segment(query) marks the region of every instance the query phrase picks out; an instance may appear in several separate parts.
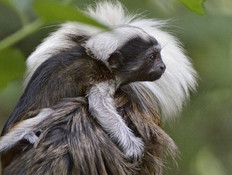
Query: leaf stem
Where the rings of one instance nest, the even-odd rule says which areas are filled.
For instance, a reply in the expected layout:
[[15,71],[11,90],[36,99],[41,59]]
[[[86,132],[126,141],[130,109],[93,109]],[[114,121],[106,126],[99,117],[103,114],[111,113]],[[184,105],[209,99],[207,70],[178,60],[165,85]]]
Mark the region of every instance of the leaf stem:
[[13,34],[0,41],[0,50],[2,50],[8,47],[9,47],[19,41],[31,34],[33,33],[43,26],[44,22],[41,20],[39,19],[31,23],[24,26],[24,27]]
[[23,26],[23,27],[27,25],[29,23],[26,15],[20,11],[18,9],[17,12],[20,18],[21,22]]

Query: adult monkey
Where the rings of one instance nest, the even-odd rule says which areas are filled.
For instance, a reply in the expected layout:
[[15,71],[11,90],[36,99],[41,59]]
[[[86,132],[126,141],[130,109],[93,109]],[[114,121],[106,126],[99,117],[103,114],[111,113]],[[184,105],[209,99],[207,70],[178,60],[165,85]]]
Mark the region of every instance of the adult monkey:
[[[159,113],[166,117],[175,116],[181,109],[183,104],[189,96],[189,90],[193,90],[196,84],[195,79],[196,73],[188,59],[183,53],[177,42],[173,37],[159,29],[160,22],[147,19],[138,19],[134,17],[126,16],[120,4],[112,4],[107,2],[97,4],[96,9],[88,8],[88,14],[113,28],[116,35],[102,32],[97,29],[74,23],[66,23],[56,32],[46,39],[28,59],[28,74],[26,82],[30,81],[25,90],[37,87],[41,88],[41,84],[33,80],[46,64],[53,61],[51,65],[60,61],[66,61],[62,59],[79,53],[77,49],[86,49],[87,55],[101,61],[112,70],[121,67],[120,71],[125,70],[124,74],[117,73],[115,77],[115,90],[120,87],[116,93],[115,100],[118,112],[122,116],[136,136],[142,138],[145,145],[145,153],[140,163],[131,163],[120,151],[120,146],[126,155],[130,156],[117,139],[110,139],[88,112],[89,105],[94,98],[87,103],[85,97],[62,99],[66,97],[73,97],[76,92],[68,91],[53,102],[46,104],[46,100],[38,103],[31,102],[35,107],[28,105],[28,100],[25,101],[25,106],[20,103],[19,107],[9,120],[3,132],[4,133],[10,128],[8,135],[16,131],[16,135],[21,133],[20,126],[33,127],[29,132],[22,136],[31,142],[22,140],[18,143],[3,156],[4,174],[42,174],[51,173],[70,174],[74,173],[81,174],[140,174],[160,174],[162,167],[162,151],[168,151],[174,155],[176,147],[172,140],[160,127]],[[152,58],[151,53],[157,53],[153,57],[153,61],[160,57],[160,48],[165,45],[161,52],[161,56],[167,67],[166,71],[160,80],[155,82],[137,82],[125,86],[121,85],[134,81],[128,80],[125,71],[132,71],[132,75],[136,75],[136,81],[157,79],[157,77],[148,79],[140,74],[143,61],[136,57],[137,63],[132,66],[124,65],[123,59],[130,63],[129,56],[134,56],[130,50],[132,46],[140,43],[139,48],[144,55],[143,59]],[[156,51],[149,52],[150,48],[145,46],[150,42],[140,42],[151,36],[156,38],[152,46]],[[22,125],[23,119],[31,118],[35,120],[26,125]],[[161,72],[163,73],[165,66],[158,66]],[[36,119],[46,116],[42,123]],[[50,107],[38,112],[34,110]],[[91,115],[99,115],[93,112],[90,108]],[[37,142],[34,146],[30,143]],[[4,137],[11,141],[10,137]],[[20,121],[18,125],[13,124]],[[47,94],[42,94],[44,98]],[[18,155],[13,155],[16,151]],[[69,65],[65,63],[64,67]],[[46,79],[45,75],[42,80]],[[24,165],[25,161],[29,162]]]

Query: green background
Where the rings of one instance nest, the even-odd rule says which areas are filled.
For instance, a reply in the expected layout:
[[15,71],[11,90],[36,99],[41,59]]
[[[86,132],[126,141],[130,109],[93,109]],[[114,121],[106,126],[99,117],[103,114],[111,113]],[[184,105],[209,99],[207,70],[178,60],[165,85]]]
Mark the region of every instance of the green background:
[[[170,19],[170,26],[166,29],[179,38],[183,44],[188,54],[192,59],[194,65],[200,76],[197,93],[193,94],[191,98],[180,117],[175,120],[164,124],[168,133],[175,141],[179,148],[181,153],[177,160],[179,167],[170,161],[166,162],[165,175],[228,175],[232,174],[232,9],[232,0],[209,0],[205,2],[203,7],[200,0],[179,0],[179,2],[174,0],[120,0],[132,13],[142,13],[150,18]],[[21,94],[21,88],[24,69],[25,71],[25,60],[45,36],[56,28],[54,21],[63,21],[67,19],[79,20],[96,25],[95,21],[79,16],[73,17],[73,13],[67,13],[61,9],[57,10],[60,6],[55,6],[51,9],[42,1],[38,6],[45,10],[45,15],[44,20],[46,17],[46,11],[50,17],[52,12],[56,12],[55,16],[46,20],[54,23],[37,23],[32,25],[31,34],[24,37],[22,32],[19,35],[19,42],[14,43],[12,46],[0,51],[0,130],[9,116]],[[33,0],[0,0],[0,49],[6,45],[6,42],[1,42],[3,39],[38,19],[38,14],[34,11]],[[76,0],[72,1],[66,0],[65,4],[72,4],[67,8],[76,7],[83,9],[89,4],[93,4],[92,0]]]

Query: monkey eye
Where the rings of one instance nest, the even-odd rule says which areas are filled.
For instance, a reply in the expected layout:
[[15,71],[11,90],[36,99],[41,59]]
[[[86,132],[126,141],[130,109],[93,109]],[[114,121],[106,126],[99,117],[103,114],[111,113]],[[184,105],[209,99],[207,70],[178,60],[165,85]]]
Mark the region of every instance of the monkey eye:
[[154,54],[151,54],[149,57],[150,61],[154,61],[156,57]]

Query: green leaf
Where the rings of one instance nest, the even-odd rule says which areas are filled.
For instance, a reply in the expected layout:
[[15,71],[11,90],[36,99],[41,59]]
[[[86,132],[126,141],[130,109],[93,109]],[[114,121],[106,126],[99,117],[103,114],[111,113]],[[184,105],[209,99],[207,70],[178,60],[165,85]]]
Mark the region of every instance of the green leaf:
[[22,77],[25,70],[25,65],[24,56],[20,51],[16,49],[8,48],[9,49],[2,50],[0,53],[0,90],[2,90],[8,83],[17,78]]
[[82,12],[76,8],[72,6],[69,6],[59,2],[50,1],[46,0],[35,1],[35,8],[40,16],[41,16],[44,21],[48,23],[53,23],[69,21],[75,21],[86,24],[91,25],[105,29],[109,29],[107,27],[102,24],[98,22],[94,19],[86,15]]
[[1,1],[8,5],[18,10],[19,11],[24,12],[30,8],[32,4],[32,2],[35,0],[3,0]]
[[180,2],[186,7],[195,12],[201,15],[204,15],[205,14],[204,3],[205,0],[177,0]]

